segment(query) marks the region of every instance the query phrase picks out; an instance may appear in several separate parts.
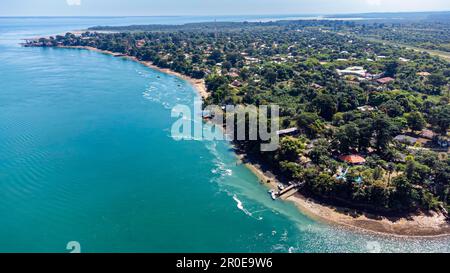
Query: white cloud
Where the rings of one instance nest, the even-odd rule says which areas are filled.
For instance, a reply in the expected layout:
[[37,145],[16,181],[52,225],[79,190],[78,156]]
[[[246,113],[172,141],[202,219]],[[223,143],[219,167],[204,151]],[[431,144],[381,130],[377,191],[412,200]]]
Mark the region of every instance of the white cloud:
[[80,6],[81,4],[81,0],[66,0],[67,4],[70,6]]
[[381,6],[382,4],[382,0],[366,0],[366,3],[371,6]]

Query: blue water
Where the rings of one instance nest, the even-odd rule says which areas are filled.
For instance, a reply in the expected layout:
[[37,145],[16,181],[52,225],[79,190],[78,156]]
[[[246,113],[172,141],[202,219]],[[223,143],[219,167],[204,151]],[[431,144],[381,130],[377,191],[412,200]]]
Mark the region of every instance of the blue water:
[[60,17],[56,18],[36,17],[0,17],[0,31],[2,39],[10,39],[15,40],[19,38],[34,37],[42,35],[50,35],[64,33],[68,31],[81,30],[94,26],[119,26],[134,25],[157,24],[180,24],[200,22],[227,21],[239,22],[242,21],[261,21],[298,19],[303,18],[307,19],[312,17],[288,15],[272,16],[259,16],[253,15],[251,16],[218,16],[214,17],[210,16],[164,16],[142,17]]
[[178,103],[192,105],[197,95],[188,83],[180,79],[152,70],[134,62],[83,50],[63,49],[21,48],[18,44],[21,38],[58,33],[98,25],[120,25],[150,23],[180,23],[206,20],[205,18],[183,17],[159,17],[143,18],[0,18],[0,252],[67,252],[66,245],[69,241],[79,241],[83,252],[368,252],[375,241],[385,252],[450,252],[449,239],[403,239],[359,233],[317,222],[302,214],[290,203],[272,201],[254,175],[242,165],[236,165],[236,159],[227,142],[175,141],[170,135],[170,128],[175,119],[171,118],[170,109]]

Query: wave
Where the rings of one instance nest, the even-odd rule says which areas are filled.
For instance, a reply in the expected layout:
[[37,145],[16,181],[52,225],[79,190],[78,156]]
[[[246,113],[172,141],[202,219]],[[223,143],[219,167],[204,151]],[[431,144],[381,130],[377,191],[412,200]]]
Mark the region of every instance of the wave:
[[[149,83],[147,89],[143,93],[144,98],[156,103],[163,105],[163,107],[169,110],[176,106],[178,104],[189,105],[193,105],[194,100],[196,97],[194,92],[188,92],[190,87],[183,81],[175,77],[166,77],[153,80]],[[154,73],[149,73],[144,71],[136,70],[137,74],[146,79],[154,79],[157,75]]]
[[253,216],[252,213],[251,213],[246,209],[245,208],[243,205],[242,201],[238,199],[236,195],[233,195],[233,199],[235,200],[237,204],[237,208],[242,211],[247,215],[249,216]]
[[253,212],[244,207],[244,203],[240,200],[234,190],[238,190],[242,186],[234,185],[227,182],[231,181],[228,178],[233,176],[233,170],[229,167],[231,167],[231,163],[227,164],[224,159],[222,154],[218,151],[218,142],[209,142],[206,147],[214,158],[213,161],[215,167],[210,171],[216,175],[211,181],[219,186],[220,192],[224,192],[233,199],[236,203],[237,208],[243,212],[248,216],[259,221],[263,220],[263,217],[254,215],[266,211],[266,209],[260,210]]

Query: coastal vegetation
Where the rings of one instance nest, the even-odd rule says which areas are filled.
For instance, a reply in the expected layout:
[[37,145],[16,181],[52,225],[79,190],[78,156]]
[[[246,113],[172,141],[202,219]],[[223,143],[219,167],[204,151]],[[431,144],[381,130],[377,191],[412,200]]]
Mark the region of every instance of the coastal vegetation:
[[206,104],[280,105],[281,127],[296,129],[282,136],[279,149],[274,152],[260,152],[259,141],[237,141],[236,146],[250,157],[265,165],[283,181],[303,184],[302,192],[327,202],[387,214],[407,214],[412,212],[435,210],[445,213],[450,207],[450,159],[448,155],[450,119],[450,66],[448,62],[432,55],[381,42],[368,42],[365,37],[374,37],[415,45],[426,48],[449,51],[449,21],[393,23],[373,23],[338,21],[308,21],[304,20],[261,23],[200,23],[177,26],[159,26],[97,27],[79,35],[69,34],[31,41],[26,46],[91,47],[130,56],[196,79],[204,79],[210,95],[205,100]]

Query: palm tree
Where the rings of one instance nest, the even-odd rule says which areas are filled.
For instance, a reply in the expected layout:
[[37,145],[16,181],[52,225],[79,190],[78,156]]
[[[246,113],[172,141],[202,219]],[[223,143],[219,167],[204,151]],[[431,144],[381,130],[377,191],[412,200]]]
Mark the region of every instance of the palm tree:
[[388,187],[390,187],[391,183],[391,179],[392,175],[396,168],[395,164],[391,163],[388,163],[386,167],[386,169],[388,172]]

